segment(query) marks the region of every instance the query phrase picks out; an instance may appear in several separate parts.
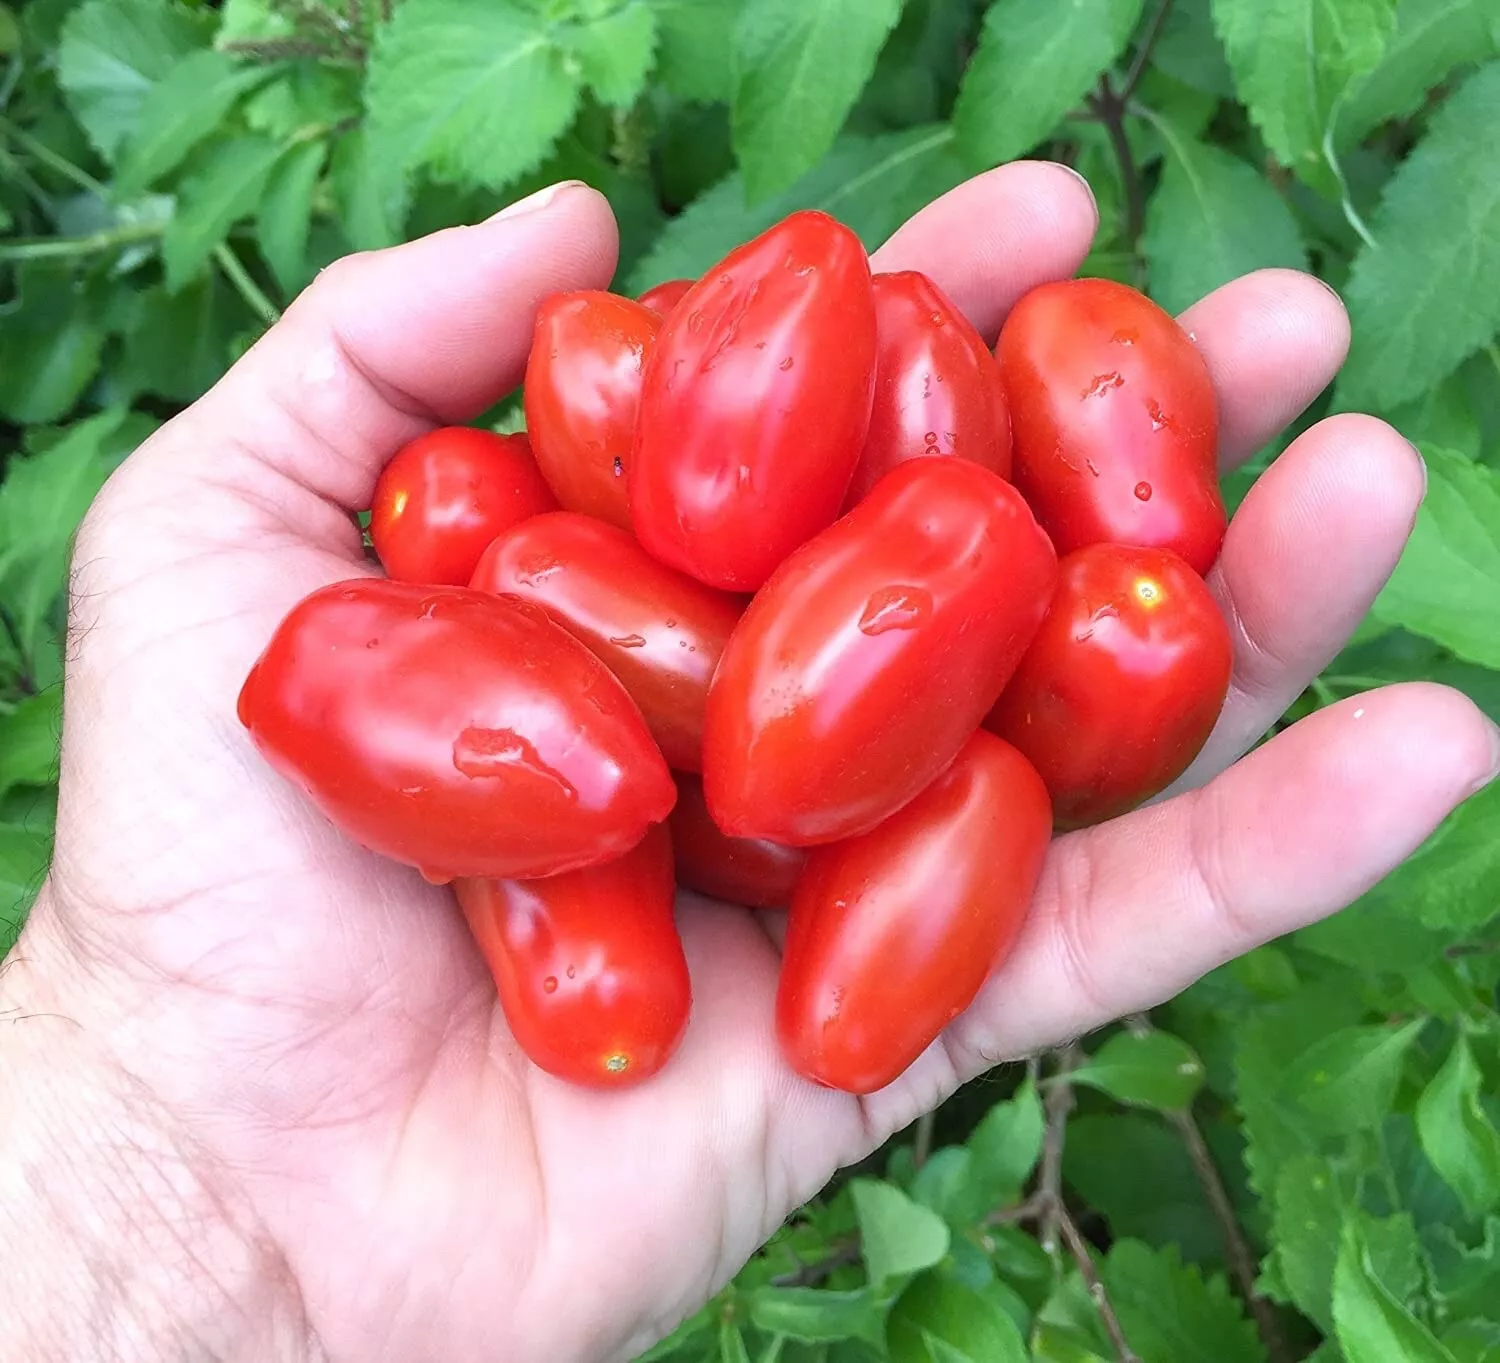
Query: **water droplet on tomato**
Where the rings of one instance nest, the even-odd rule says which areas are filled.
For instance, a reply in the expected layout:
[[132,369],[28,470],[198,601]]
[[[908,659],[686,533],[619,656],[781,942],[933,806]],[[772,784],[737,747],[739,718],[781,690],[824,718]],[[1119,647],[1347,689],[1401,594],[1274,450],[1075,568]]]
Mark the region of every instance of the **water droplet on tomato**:
[[378,647],[380,642],[379,638],[372,638],[366,641],[366,649],[372,649]]
[[619,456],[615,456],[613,460],[613,476],[620,477],[624,475],[624,470],[622,461]]
[[644,647],[647,641],[643,636],[637,633],[633,633],[628,635],[608,638],[608,642],[616,646],[629,649]]
[[781,371],[790,371],[794,365],[794,359],[790,356],[786,356],[780,363],[778,367]]
[[560,570],[562,565],[549,555],[537,554],[525,558],[517,565],[516,576],[521,583],[534,586]]
[[546,763],[531,742],[511,729],[496,729],[470,726],[463,729],[454,742],[452,750],[453,766],[470,779],[509,777],[520,774],[543,780],[555,787],[569,800],[576,799],[576,790],[561,774]]
[[669,618],[664,621],[665,628],[675,628],[677,624],[676,618]]
[[916,628],[931,615],[933,607],[932,595],[925,588],[903,585],[895,585],[878,590],[870,596],[857,626],[863,634],[873,637],[891,630]]
[[1125,381],[1119,371],[1111,371],[1103,374],[1096,375],[1089,386],[1081,392],[1082,399],[1106,395],[1111,389],[1121,387]]
[[342,590],[339,594],[340,599],[346,601],[353,601],[357,599],[359,594],[357,590],[351,588]]
[[1099,470],[1090,457],[1086,458],[1085,462],[1090,474],[1096,478],[1100,476]]
[[933,431],[929,431],[924,434],[924,442],[929,445],[934,445],[938,439],[937,433]]
[[1134,496],[1141,501],[1150,501],[1152,494],[1152,487],[1148,482],[1142,481],[1136,484],[1134,490]]
[[543,979],[542,985],[543,991],[548,994],[554,993],[558,987],[558,982],[555,976],[549,976]]
[[566,969],[566,974],[567,978],[571,979],[575,978],[576,972],[576,966],[570,964]]
[[1147,409],[1152,425],[1153,432],[1160,430],[1171,425],[1171,420],[1164,412],[1158,402],[1153,400],[1147,403]]

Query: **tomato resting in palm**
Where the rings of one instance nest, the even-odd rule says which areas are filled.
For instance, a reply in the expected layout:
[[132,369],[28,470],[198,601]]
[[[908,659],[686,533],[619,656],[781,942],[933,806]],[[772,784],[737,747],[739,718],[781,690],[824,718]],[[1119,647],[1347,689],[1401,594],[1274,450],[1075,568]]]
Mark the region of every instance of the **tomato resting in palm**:
[[1063,558],[1050,612],[986,724],[1025,753],[1046,781],[1060,826],[1077,826],[1117,816],[1162,790],[1186,769],[1205,743],[1222,707],[1230,680],[1232,653],[1228,630],[1207,585],[1182,559],[1168,551],[1096,544]]
[[1171,549],[1202,575],[1214,563],[1227,525],[1216,466],[1217,413],[1211,379],[1203,358],[1178,323],[1143,295],[1111,280],[1085,279],[1044,284],[1025,295],[1010,313],[996,346],[1012,421],[1014,479],[1061,554],[1099,542]]
[[462,879],[454,886],[469,926],[491,971],[511,1033],[532,1063],[554,1075],[578,1084],[623,1088],[657,1073],[677,1048],[690,1018],[691,988],[685,955],[675,927],[671,843],[664,826],[655,825],[636,847],[615,861],[539,881]]
[[539,307],[524,383],[525,415],[537,462],[562,508],[588,514],[629,530],[626,469],[635,431],[645,360],[661,322],[657,313],[631,300],[601,291],[579,291],[550,297]]
[[1054,551],[1015,489],[987,469],[956,459],[917,459],[899,465],[851,512],[788,559],[751,603],[729,641],[709,693],[705,724],[704,785],[715,822],[731,835],[804,846],[865,832],[915,796],[949,763],[991,708],[1045,614],[1057,571]]
[[695,281],[687,278],[678,278],[665,281],[640,294],[637,301],[664,317],[670,313],[691,288]]
[[280,625],[241,689],[237,711],[258,749],[342,830],[363,845],[442,880],[458,876],[541,876],[618,857],[639,841],[648,825],[666,818],[676,797],[670,774],[633,701],[601,662],[530,603],[452,587],[430,588],[380,579],[359,579],[322,588],[299,603]]
[[949,455],[965,458],[1008,478],[1012,467],[1010,425],[998,364],[977,331],[930,279],[916,271],[875,275],[872,282],[877,320],[877,371],[868,436],[846,498],[846,507],[855,504],[896,464],[915,457]]
[[382,563],[391,579],[427,585],[465,585],[485,547],[496,535],[522,519],[555,508],[557,504],[532,455],[527,436],[448,426],[429,433],[404,446],[385,467],[376,484],[371,506],[370,535]]
[[1017,937],[1039,876],[1052,825],[1046,787],[1027,761],[1010,745],[981,730],[972,737],[949,768],[899,813],[863,836],[811,851],[792,900],[776,1006],[776,1027],[782,1049],[791,1066],[807,1078],[850,1093],[870,1093],[895,1080],[972,1000]]
[[875,317],[868,262],[857,236],[822,213],[800,211],[732,253],[697,282],[663,324],[647,364],[635,445],[628,467],[630,510],[636,536],[651,555],[714,586],[746,592],[758,588],[791,551],[835,520],[868,431],[875,360]]
[[656,562],[624,531],[582,515],[560,511],[521,523],[491,544],[476,569],[471,585],[483,591],[514,594],[535,601],[606,664],[639,706],[670,767],[697,772],[701,765],[703,714],[708,687],[721,653],[743,607],[740,600]]
[[735,838],[723,833],[711,819],[698,776],[677,774],[678,799],[669,818],[677,873],[681,885],[709,896],[751,908],[779,908],[788,904],[807,852],[765,840]]

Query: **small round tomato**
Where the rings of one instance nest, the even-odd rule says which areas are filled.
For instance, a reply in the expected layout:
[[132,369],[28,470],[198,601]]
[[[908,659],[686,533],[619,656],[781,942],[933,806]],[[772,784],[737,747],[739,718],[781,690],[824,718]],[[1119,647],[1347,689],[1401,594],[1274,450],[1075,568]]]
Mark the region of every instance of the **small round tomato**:
[[798,1074],[850,1093],[870,1093],[894,1081],[972,1000],[1015,942],[1038,879],[1051,831],[1051,813],[1043,781],[1016,749],[982,730],[973,736],[948,769],[902,811],[863,836],[811,851],[793,897],[776,1004],[776,1027],[783,1053]]
[[738,598],[708,587],[655,561],[623,530],[576,513],[559,512],[525,521],[494,541],[480,561],[470,585],[483,591],[513,594],[538,602],[558,624],[585,644],[612,671],[639,706],[670,767],[697,772],[701,767],[703,712],[710,679],[743,606]]
[[1060,826],[1071,827],[1116,817],[1165,788],[1183,772],[1202,748],[1222,708],[1230,679],[1232,651],[1227,627],[1207,586],[1185,562],[1169,551],[1096,544],[1064,557],[1049,613],[986,725],[1024,752],[1047,783]]
[[664,317],[670,313],[686,294],[696,281],[684,278],[667,280],[649,289],[638,297],[639,302]]
[[679,773],[676,777],[679,794],[670,821],[677,876],[681,885],[711,897],[752,908],[780,908],[788,904],[806,856],[805,851],[760,839],[737,839],[724,834],[710,817],[699,777]]
[[1024,295],[1003,326],[997,352],[1012,419],[1015,480],[1062,555],[1098,542],[1170,549],[1202,575],[1214,563],[1227,526],[1216,465],[1217,411],[1211,379],[1203,357],[1175,320],[1138,291],[1106,279],[1082,279],[1045,284]]
[[1055,554],[1017,491],[989,470],[958,459],[916,459],[896,466],[856,508],[790,557],[751,603],[732,635],[711,686],[705,720],[704,783],[709,809],[724,832],[794,845],[824,843],[867,831],[919,793],[953,758],[991,708],[1045,614],[1056,576]]
[[598,290],[553,295],[539,307],[524,383],[525,416],[537,461],[560,506],[630,529],[626,469],[635,432],[645,359],[661,322],[657,313],[631,300]]
[[845,500],[848,507],[862,499],[882,476],[900,462],[917,457],[944,455],[963,457],[1008,479],[1011,467],[1010,425],[998,364],[977,331],[930,278],[916,271],[874,275],[872,282],[876,309],[878,357],[871,419],[865,446]]
[[509,1027],[519,1046],[536,1066],[572,1083],[619,1088],[638,1083],[661,1069],[675,1051],[687,1027],[692,1002],[688,967],[675,926],[671,842],[663,825],[655,825],[635,848],[612,862],[536,881],[462,879],[454,886],[469,926],[491,971]]
[[436,429],[404,446],[383,469],[373,493],[369,531],[377,553],[391,579],[428,585],[465,585],[487,543],[510,525],[558,505],[532,457],[527,437],[461,427]]
[[636,845],[648,825],[665,819],[676,797],[670,774],[633,701],[601,662],[531,603],[453,587],[430,588],[378,579],[357,579],[323,588],[303,600],[284,619],[240,690],[238,714],[260,752],[353,840],[441,881],[458,876],[541,876],[607,861]]
[[635,447],[628,466],[630,510],[637,539],[656,558],[719,588],[753,592],[791,551],[831,523],[838,514],[868,429],[875,360],[875,317],[867,257],[855,234],[822,213],[799,211],[736,250],[703,276],[664,322],[647,364]]

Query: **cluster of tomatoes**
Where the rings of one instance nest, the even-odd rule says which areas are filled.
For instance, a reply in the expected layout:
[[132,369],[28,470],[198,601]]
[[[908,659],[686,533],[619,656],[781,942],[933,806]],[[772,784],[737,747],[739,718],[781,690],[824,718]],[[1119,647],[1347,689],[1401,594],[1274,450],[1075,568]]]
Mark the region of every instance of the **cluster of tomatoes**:
[[921,273],[875,274],[856,236],[823,214],[796,213],[693,281],[673,281],[635,301],[603,292],[564,293],[541,305],[524,385],[528,436],[450,427],[400,450],[376,486],[369,534],[388,575],[337,583],[307,597],[283,621],[243,686],[238,711],[260,751],[352,839],[455,887],[519,1045],[538,1066],[577,1083],[631,1084],[664,1066],[685,1032],[692,998],[674,915],[676,884],[756,909],[790,906],[775,1015],[781,1049],[799,1073],[849,1092],[870,1092],[896,1078],[973,998],[1016,939],[1052,833],[1122,813],[1170,784],[1202,747],[1224,700],[1231,662],[1227,630],[1203,580],[1226,530],[1215,470],[1216,414],[1209,373],[1188,335],[1143,295],[1110,281],[1074,280],[1036,288],[1011,311],[994,352],[940,290]]

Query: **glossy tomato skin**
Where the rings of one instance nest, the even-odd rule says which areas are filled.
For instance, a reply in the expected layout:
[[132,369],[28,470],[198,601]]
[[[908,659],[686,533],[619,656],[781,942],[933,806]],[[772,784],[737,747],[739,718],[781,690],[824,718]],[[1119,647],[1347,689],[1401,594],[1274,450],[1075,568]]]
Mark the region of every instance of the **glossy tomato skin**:
[[874,275],[872,282],[876,310],[878,357],[869,433],[846,498],[846,507],[855,504],[895,465],[911,458],[946,455],[966,458],[1008,479],[1011,469],[1010,423],[998,364],[979,334],[931,279],[917,271]]
[[1201,749],[1222,710],[1233,663],[1228,629],[1207,586],[1186,563],[1170,551],[1095,544],[1065,557],[1047,618],[986,724],[1026,754],[1048,785],[1060,827],[1074,827],[1115,817],[1162,790],[1186,769]]
[[301,601],[282,622],[241,689],[237,713],[263,756],[353,840],[441,881],[457,876],[543,876],[618,857],[639,841],[648,826],[665,818],[676,796],[670,774],[634,703],[600,661],[532,604],[459,588],[430,588],[378,579],[360,579],[327,586]]
[[372,497],[370,535],[388,576],[396,580],[429,585],[465,585],[487,543],[509,526],[525,518],[555,508],[557,504],[532,455],[527,437],[462,427],[444,427],[406,444],[383,469]]
[[932,785],[886,822],[857,838],[812,850],[792,900],[776,1006],[776,1028],[783,1053],[797,1073],[851,1094],[874,1092],[896,1079],[970,1002],[1015,941],[1038,881],[1051,829],[1051,813],[1043,781],[1015,748],[980,730]]
[[637,538],[654,557],[713,586],[735,591],[755,591],[790,552],[836,519],[866,436],[875,368],[875,317],[868,262],[856,236],[824,214],[799,211],[732,253],[695,284],[664,322],[648,362],[634,452],[628,466],[631,517]]
[[789,903],[807,852],[760,839],[735,839],[722,832],[709,814],[699,777],[677,772],[678,797],[670,821],[677,877],[681,885],[711,897],[752,908],[783,908]]
[[1202,575],[1216,559],[1227,523],[1216,466],[1217,412],[1211,379],[1202,356],[1176,321],[1139,292],[1109,280],[1083,279],[1045,284],[1026,294],[1009,314],[996,348],[1012,420],[1015,480],[1062,555],[1098,541],[1170,549]]
[[681,278],[667,280],[640,294],[638,298],[639,302],[664,317],[670,313],[691,288],[695,281],[691,279]]
[[591,515],[626,529],[630,528],[626,472],[637,419],[644,363],[661,322],[659,314],[634,301],[601,291],[580,291],[556,295],[544,301],[538,311],[524,385],[525,417],[538,464],[562,508]]
[[691,989],[686,959],[674,923],[674,890],[670,839],[663,825],[654,825],[639,844],[616,861],[539,880],[459,880],[455,888],[471,930],[490,969],[512,1034],[529,1059],[543,1070],[576,1084],[615,1088],[636,1084],[660,1070],[676,1049],[690,1020]]
[[917,459],[900,464],[851,512],[788,559],[752,602],[732,635],[710,689],[705,724],[704,786],[715,822],[727,833],[800,846],[832,841],[867,831],[919,793],[954,757],[994,703],[1046,613],[1056,575],[1055,554],[1016,490],[990,471],[960,459]]
[[701,767],[703,715],[709,682],[742,607],[741,599],[708,587],[653,560],[624,530],[576,513],[558,512],[528,520],[495,540],[482,557],[470,585],[482,591],[513,594],[537,602],[560,625],[587,646],[623,684],[640,709],[669,766],[694,772]]

